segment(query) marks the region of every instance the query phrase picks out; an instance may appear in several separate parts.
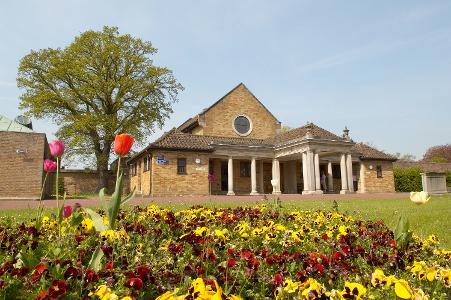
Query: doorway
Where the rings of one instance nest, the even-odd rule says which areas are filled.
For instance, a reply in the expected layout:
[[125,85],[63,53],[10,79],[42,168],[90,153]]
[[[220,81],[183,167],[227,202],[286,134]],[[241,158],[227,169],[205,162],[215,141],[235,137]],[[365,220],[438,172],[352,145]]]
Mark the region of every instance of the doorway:
[[225,191],[224,192],[228,191],[228,162],[226,161],[222,161],[221,164],[221,191]]

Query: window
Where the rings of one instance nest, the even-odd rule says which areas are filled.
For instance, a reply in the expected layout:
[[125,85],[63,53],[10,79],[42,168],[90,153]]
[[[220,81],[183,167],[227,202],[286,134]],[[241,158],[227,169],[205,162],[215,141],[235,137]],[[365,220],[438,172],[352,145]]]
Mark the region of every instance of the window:
[[178,158],[177,161],[177,174],[186,174],[186,158]]
[[213,175],[214,173],[214,162],[213,160],[209,160],[209,174]]
[[250,120],[245,116],[243,115],[239,115],[241,116],[236,117],[233,124],[234,128],[235,131],[240,135],[247,135],[251,132],[252,128]]
[[151,156],[149,153],[144,159],[144,172],[149,171],[150,169],[151,160]]
[[130,165],[130,175],[132,176],[136,176],[137,174],[137,164],[135,163],[131,164]]
[[250,163],[248,162],[240,162],[240,177],[250,177]]
[[381,178],[383,177],[382,174],[382,167],[381,165],[377,165],[376,168],[377,178]]

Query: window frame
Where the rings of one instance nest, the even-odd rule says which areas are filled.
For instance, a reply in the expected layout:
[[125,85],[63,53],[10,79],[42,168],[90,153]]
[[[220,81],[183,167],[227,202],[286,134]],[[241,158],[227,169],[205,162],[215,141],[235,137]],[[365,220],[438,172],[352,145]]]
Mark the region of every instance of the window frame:
[[251,166],[250,162],[246,161],[240,161],[240,177],[244,178],[248,178],[251,177]]
[[143,171],[145,172],[150,171],[150,167],[151,161],[152,158],[150,154],[147,154],[144,159],[144,166]]
[[[187,173],[187,159],[185,158],[177,158],[177,162],[176,167],[177,175],[186,175]],[[180,162],[184,161],[184,165],[181,165]]]
[[[239,135],[240,136],[247,136],[252,133],[253,127],[253,123],[250,117],[244,114],[237,114],[232,120],[232,127],[235,133]],[[235,126],[235,121],[241,117],[247,119],[247,120],[249,123],[249,128],[247,132],[243,133],[239,132]]]
[[382,165],[376,165],[376,174],[377,178],[383,178],[383,174]]

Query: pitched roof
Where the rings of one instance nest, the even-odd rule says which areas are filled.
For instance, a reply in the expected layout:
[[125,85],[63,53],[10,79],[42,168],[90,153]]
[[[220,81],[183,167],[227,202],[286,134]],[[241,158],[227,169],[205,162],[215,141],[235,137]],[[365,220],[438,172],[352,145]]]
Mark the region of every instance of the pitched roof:
[[19,123],[9,119],[1,115],[0,116],[0,131],[4,131],[23,132],[34,132],[33,130]]
[[164,135],[159,139],[149,145],[149,148],[176,149],[190,150],[207,151],[214,151],[213,144],[218,144],[239,145],[248,146],[265,145],[262,139],[256,139],[233,137],[205,136],[207,135],[195,135],[181,132],[175,129],[174,129]]
[[344,140],[344,138],[338,136],[310,122],[309,124],[293,129],[277,135],[273,137],[266,139],[265,142],[272,144],[280,144],[288,141],[305,137],[308,131],[310,126],[310,130],[312,137],[317,138],[322,138],[336,140]]
[[421,169],[425,172],[437,172],[439,173],[451,171],[451,163],[434,163],[419,161],[406,161],[398,160],[400,161],[395,162],[393,166],[396,167],[403,169],[411,168],[415,168],[416,167]]
[[371,147],[364,143],[356,143],[351,150],[355,152],[360,153],[360,158],[363,159],[372,159],[381,160],[396,161],[397,159],[393,156]]
[[207,112],[214,107],[237,89],[241,87],[245,88],[260,105],[278,122],[280,123],[280,122],[266,107],[263,103],[259,101],[259,99],[242,83],[240,83],[218,100],[210,106],[198,114],[190,118],[177,128],[178,130],[183,132],[187,130],[191,127],[199,125],[198,124],[198,116],[203,115]]

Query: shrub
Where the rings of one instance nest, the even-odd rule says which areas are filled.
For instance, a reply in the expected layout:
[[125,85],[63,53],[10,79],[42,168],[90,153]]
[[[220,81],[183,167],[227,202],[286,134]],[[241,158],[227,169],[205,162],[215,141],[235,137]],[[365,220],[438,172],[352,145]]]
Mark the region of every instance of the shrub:
[[400,168],[394,168],[394,173],[395,189],[397,192],[401,192],[422,191],[422,182],[421,175],[422,169],[417,167],[408,168],[404,169]]

